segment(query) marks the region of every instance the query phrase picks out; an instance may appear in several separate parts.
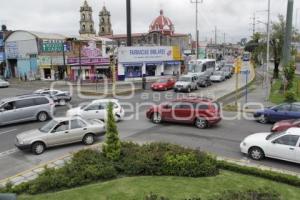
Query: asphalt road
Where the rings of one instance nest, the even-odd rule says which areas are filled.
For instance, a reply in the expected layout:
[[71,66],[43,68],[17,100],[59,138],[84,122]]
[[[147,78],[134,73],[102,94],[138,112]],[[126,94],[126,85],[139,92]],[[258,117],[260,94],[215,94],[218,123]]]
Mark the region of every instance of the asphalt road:
[[[145,116],[145,111],[148,107],[149,102],[157,104],[185,94],[174,94],[173,91],[163,92],[153,92],[149,90],[144,92],[134,94],[130,99],[121,99],[120,102],[124,105],[128,119],[118,123],[119,132],[122,139],[143,142],[160,141],[173,143],[208,151],[221,156],[238,159],[248,159],[239,152],[239,144],[243,138],[250,134],[257,132],[262,132],[270,130],[270,125],[265,125],[259,124],[252,120],[247,120],[242,117],[236,117],[229,120],[224,120],[216,126],[205,130],[200,130],[192,126],[187,125],[169,124],[166,123],[157,125],[151,123]],[[11,125],[0,127],[0,179],[6,178],[24,170],[34,167],[34,166],[57,158],[67,153],[83,148],[85,145],[79,144],[70,145],[50,149],[40,156],[33,155],[29,152],[24,152],[20,151],[14,147],[15,136],[24,131],[34,129],[41,127],[44,123],[32,122]],[[217,97],[222,96],[222,94],[228,92],[228,88],[233,88],[236,80],[232,79],[222,83],[217,83],[210,87],[201,89],[197,92],[203,92],[204,95],[211,95]],[[33,84],[34,85],[23,87],[20,85],[16,85],[9,88],[0,90],[0,99],[6,97],[29,93],[40,87]],[[265,165],[292,171],[300,172],[300,166],[292,163],[269,159],[258,163]],[[91,98],[81,99],[75,91],[72,100],[72,105],[76,106],[84,102],[92,100]],[[64,116],[67,107],[57,107],[56,116]],[[224,113],[224,117],[232,117],[233,113]],[[104,137],[100,137],[98,142],[104,141]],[[57,89],[65,89],[64,85]],[[255,162],[250,159],[249,162]]]

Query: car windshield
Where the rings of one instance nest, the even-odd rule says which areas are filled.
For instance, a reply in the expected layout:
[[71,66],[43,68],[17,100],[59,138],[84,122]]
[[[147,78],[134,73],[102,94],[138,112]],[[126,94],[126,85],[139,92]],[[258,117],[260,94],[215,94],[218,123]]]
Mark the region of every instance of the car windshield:
[[214,75],[222,75],[222,72],[221,71],[217,71],[212,74]]
[[52,120],[45,125],[39,129],[40,131],[44,133],[48,133],[58,122],[54,120]]
[[186,82],[191,82],[191,78],[189,77],[181,77],[180,76],[179,81]]
[[277,137],[278,136],[284,135],[286,133],[284,130],[283,132],[279,132],[271,133],[266,137],[266,140],[271,140]]
[[166,83],[168,81],[165,79],[161,79],[156,82],[158,83]]

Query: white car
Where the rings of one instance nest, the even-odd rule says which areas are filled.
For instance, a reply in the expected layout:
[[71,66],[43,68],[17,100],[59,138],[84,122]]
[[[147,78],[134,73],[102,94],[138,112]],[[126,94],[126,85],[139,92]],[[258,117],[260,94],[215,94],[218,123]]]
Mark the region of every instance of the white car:
[[0,79],[0,88],[9,87],[10,86],[9,82],[8,82],[4,80]]
[[252,159],[256,160],[260,160],[264,158],[264,157],[268,157],[288,161],[293,162],[300,163],[300,128],[291,128],[283,132],[275,133],[259,133],[253,134],[247,137],[241,142],[240,146],[241,152],[249,155]]
[[220,82],[225,80],[225,75],[223,71],[216,71],[210,76],[210,80],[213,82]]
[[107,107],[110,101],[111,102],[113,103],[113,110],[115,117],[115,121],[119,121],[123,119],[125,114],[124,110],[116,99],[102,99],[100,100],[95,100],[90,103],[87,105],[75,108],[73,108],[67,111],[66,115],[69,117],[74,116],[81,116],[82,118],[89,119],[96,119],[105,120],[107,116]]
[[87,145],[90,145],[94,143],[97,136],[104,135],[105,131],[105,126],[103,122],[99,120],[85,120],[79,117],[73,117],[71,118],[57,118],[52,120],[42,127],[38,129],[34,130],[30,130],[17,135],[15,145],[21,150],[32,150],[32,152],[38,155],[44,153],[45,149],[50,147],[73,143],[82,142]]

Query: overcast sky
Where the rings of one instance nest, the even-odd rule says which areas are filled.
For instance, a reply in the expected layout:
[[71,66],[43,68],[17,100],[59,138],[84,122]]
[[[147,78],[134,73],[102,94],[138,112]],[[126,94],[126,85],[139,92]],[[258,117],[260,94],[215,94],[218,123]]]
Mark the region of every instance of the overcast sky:
[[[79,25],[79,9],[85,0],[0,0],[0,23],[5,23],[9,29],[16,30],[30,30],[46,32],[59,33],[67,35],[78,35]],[[205,0],[199,6],[199,22],[200,40],[214,38],[214,27],[217,26],[218,40],[223,42],[223,33],[225,32],[227,41],[234,42],[239,40],[244,37],[248,37],[252,34],[251,18],[256,10],[257,19],[267,22],[267,13],[262,11],[267,9],[267,0]],[[159,10],[163,8],[165,16],[169,17],[173,22],[177,33],[195,33],[195,5],[190,3],[190,0],[132,0],[132,32],[147,32],[150,24],[159,14]],[[88,0],[89,5],[93,7],[93,16],[96,30],[98,31],[98,25],[99,21],[98,14],[104,4],[111,13],[112,19],[111,18],[114,33],[126,33],[126,0]],[[286,15],[287,0],[271,0],[271,20],[276,20],[278,14]],[[296,8],[300,8],[300,0],[295,0],[294,5],[294,20],[296,15]],[[265,25],[257,23],[256,27],[258,31],[265,31]],[[300,28],[300,9],[298,9],[298,28]]]

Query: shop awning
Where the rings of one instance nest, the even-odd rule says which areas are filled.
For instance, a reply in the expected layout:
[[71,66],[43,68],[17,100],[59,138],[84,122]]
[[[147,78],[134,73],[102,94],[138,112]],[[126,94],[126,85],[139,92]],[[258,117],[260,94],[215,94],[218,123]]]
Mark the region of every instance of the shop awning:
[[95,66],[95,69],[109,69],[111,67],[109,66]]
[[146,65],[160,65],[164,62],[158,61],[153,61],[149,62],[145,62]]

